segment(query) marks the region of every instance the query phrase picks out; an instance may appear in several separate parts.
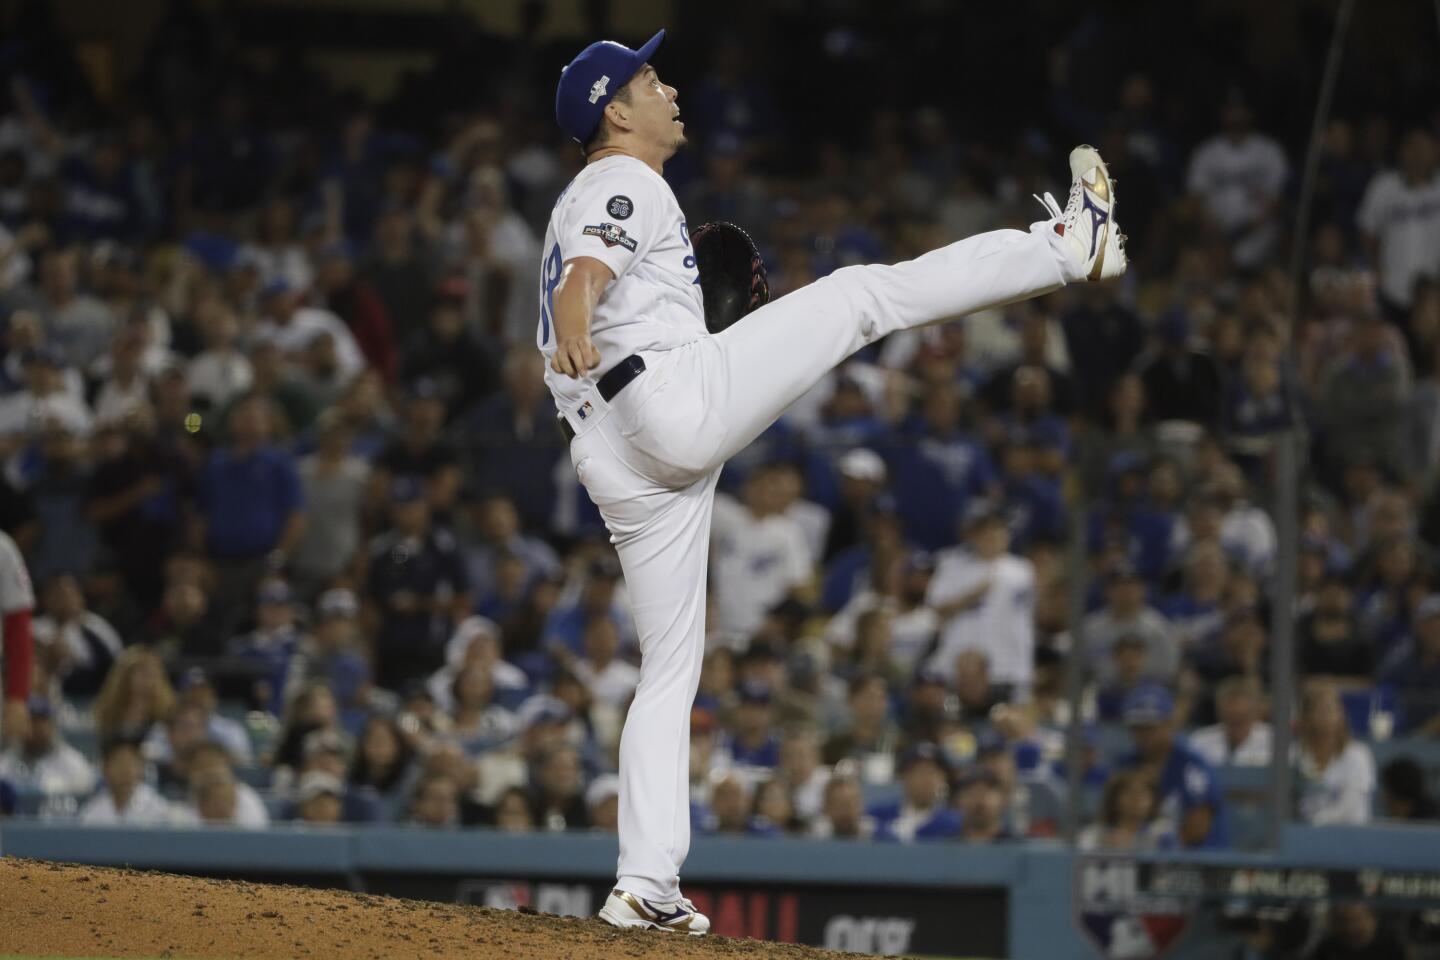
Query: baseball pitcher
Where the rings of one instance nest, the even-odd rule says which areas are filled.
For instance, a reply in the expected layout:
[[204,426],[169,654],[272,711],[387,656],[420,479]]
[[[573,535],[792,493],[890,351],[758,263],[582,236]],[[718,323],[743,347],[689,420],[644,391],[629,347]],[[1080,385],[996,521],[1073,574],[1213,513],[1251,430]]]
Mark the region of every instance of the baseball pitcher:
[[[620,742],[619,875],[599,916],[611,925],[706,933],[710,923],[680,892],[678,874],[690,842],[688,783],[689,717],[702,666],[708,548],[716,483],[723,463],[757,437],[833,366],[889,333],[1045,294],[1070,282],[1118,277],[1127,268],[1111,179],[1097,151],[1082,145],[1069,156],[1073,185],[1064,210],[1046,193],[1047,218],[1024,231],[1002,230],[971,237],[902,264],[846,267],[770,305],[759,257],[745,235],[726,224],[696,232],[696,241],[661,169],[686,140],[675,88],[664,84],[650,61],[665,36],[663,29],[636,51],[606,40],[587,47],[563,70],[555,96],[558,125],[586,151],[587,163],[555,203],[544,242],[537,341],[577,475],[604,518],[623,567],[641,645],[641,676]],[[740,316],[707,316],[706,306],[738,303]]]

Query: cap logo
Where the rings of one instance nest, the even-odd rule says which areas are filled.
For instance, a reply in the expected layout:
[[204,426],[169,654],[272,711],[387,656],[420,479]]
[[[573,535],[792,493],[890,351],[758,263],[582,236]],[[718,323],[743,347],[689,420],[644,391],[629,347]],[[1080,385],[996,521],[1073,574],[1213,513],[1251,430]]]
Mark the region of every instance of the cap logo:
[[606,94],[608,84],[610,79],[608,75],[602,75],[602,77],[591,86],[589,96],[589,103],[596,104],[600,98]]

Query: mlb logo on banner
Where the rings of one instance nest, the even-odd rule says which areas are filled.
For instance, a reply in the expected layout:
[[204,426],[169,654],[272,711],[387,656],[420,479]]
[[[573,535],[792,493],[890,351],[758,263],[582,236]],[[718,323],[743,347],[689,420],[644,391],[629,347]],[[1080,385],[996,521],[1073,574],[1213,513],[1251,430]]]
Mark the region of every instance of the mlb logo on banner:
[[1078,857],[1074,889],[1076,922],[1083,934],[1105,960],[1159,960],[1178,942],[1188,925],[1192,903],[1183,898],[1142,892],[1140,864],[1136,860],[1108,857]]

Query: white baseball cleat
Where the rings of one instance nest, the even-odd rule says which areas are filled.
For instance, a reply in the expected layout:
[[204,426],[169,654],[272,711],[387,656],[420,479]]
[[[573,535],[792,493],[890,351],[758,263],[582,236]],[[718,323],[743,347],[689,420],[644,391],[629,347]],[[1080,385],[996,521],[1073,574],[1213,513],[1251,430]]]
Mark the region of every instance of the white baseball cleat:
[[599,914],[601,920],[618,928],[646,928],[687,933],[696,936],[706,934],[710,928],[710,920],[695,908],[693,903],[687,898],[662,903],[647,900],[616,888],[612,890]]
[[1128,266],[1124,245],[1125,238],[1114,218],[1116,204],[1114,182],[1097,150],[1087,145],[1081,145],[1070,152],[1070,164],[1073,181],[1066,208],[1062,211],[1049,193],[1039,200],[1049,210],[1056,221],[1055,230],[1073,243],[1082,263],[1086,280],[1095,281],[1120,276]]

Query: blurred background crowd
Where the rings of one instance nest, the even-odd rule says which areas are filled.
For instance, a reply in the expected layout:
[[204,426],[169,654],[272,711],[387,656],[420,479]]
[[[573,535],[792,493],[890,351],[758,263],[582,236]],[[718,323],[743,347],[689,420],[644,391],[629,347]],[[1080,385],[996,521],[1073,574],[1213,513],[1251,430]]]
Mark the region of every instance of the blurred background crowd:
[[[1082,846],[1114,850],[1251,845],[1257,835],[1224,787],[1225,770],[1270,764],[1269,679],[1276,560],[1274,435],[1294,427],[1306,438],[1296,616],[1295,816],[1313,824],[1433,819],[1440,690],[1440,167],[1433,25],[1421,17],[1403,41],[1348,60],[1322,144],[1313,230],[1301,239],[1290,229],[1328,7],[1301,4],[1280,28],[1225,2],[1136,14],[1127,4],[1009,4],[986,24],[922,2],[887,4],[884,24],[844,3],[778,4],[758,16],[755,44],[708,28],[705,11],[679,10],[657,68],[677,89],[693,144],[666,171],[691,224],[729,218],[757,236],[779,297],[845,264],[901,260],[976,232],[1040,219],[1030,193],[1064,189],[1068,148],[1093,141],[1116,173],[1132,263],[1124,282],[1076,289],[879,342],[825,380],[725,470],[715,521],[706,664],[690,725],[693,821],[701,832],[990,843],[1057,834],[1067,809],[1064,728],[1084,723]],[[640,662],[622,575],[593,506],[576,484],[535,349],[539,247],[552,202],[583,160],[549,115],[557,68],[594,37],[623,36],[596,2],[572,35],[546,32],[547,4],[524,3],[512,34],[433,16],[386,21],[399,35],[435,20],[434,55],[378,94],[348,88],[306,59],[303,38],[319,23],[341,44],[371,15],[176,2],[155,19],[135,69],[113,76],[79,53],[49,3],[0,3],[0,523],[21,547],[37,593],[30,731],[0,752],[0,811],[100,824],[398,822],[511,830],[614,829],[616,745]],[[1188,60],[1151,41],[1158,17],[1196,38]],[[1064,688],[1069,659],[1082,657],[1086,684],[1077,717]],[[1297,241],[1306,249],[1298,304],[1284,266]],[[1084,586],[1083,652],[1073,642],[1076,577]]]

